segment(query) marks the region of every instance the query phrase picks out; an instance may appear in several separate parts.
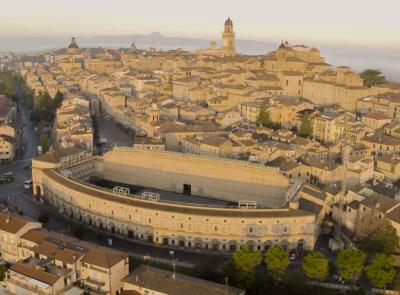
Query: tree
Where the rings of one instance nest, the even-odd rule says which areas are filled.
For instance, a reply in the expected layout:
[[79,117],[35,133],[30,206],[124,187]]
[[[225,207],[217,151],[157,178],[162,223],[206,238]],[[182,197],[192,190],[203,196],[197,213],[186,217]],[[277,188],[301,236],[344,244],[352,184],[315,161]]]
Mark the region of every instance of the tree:
[[256,120],[256,124],[259,125],[266,127],[268,125],[272,123],[270,117],[270,112],[263,106],[260,110],[258,116]]
[[85,227],[81,224],[80,224],[76,226],[75,226],[72,231],[73,235],[79,239],[82,239],[83,235],[84,236],[86,229],[85,231]]
[[364,86],[369,87],[369,88],[376,85],[387,83],[387,80],[385,76],[383,76],[381,70],[377,69],[367,69],[360,73],[360,75],[363,80],[363,82]]
[[362,272],[364,266],[366,255],[361,250],[355,249],[345,249],[340,252],[336,260],[339,267],[339,272],[341,276],[345,279],[349,281],[353,281],[358,280]]
[[270,248],[266,251],[265,258],[265,262],[267,266],[267,268],[272,274],[274,278],[280,279],[284,277],[286,270],[289,266],[290,262],[289,256],[286,250],[279,246],[274,246]]
[[309,113],[305,113],[302,118],[301,121],[301,123],[298,131],[298,135],[304,137],[308,137],[312,135],[313,131],[312,118],[310,114]]
[[38,95],[36,97],[36,103],[31,115],[31,119],[36,121],[37,123],[42,122],[50,124],[52,123],[55,117],[55,109],[56,109],[53,103],[53,101],[47,91],[43,93],[43,92],[39,91]]
[[323,280],[328,275],[329,271],[328,261],[327,259],[321,252],[315,251],[305,256],[302,264],[302,268],[306,275],[308,277],[312,279]]
[[53,104],[56,109],[60,107],[61,107],[64,96],[63,95],[58,89],[56,93],[56,94],[53,100]]
[[5,275],[9,267],[7,264],[0,264],[0,281],[3,281],[5,279]]
[[371,215],[371,216],[365,216],[363,222],[358,222],[356,228],[356,238],[359,242],[360,248],[364,251],[371,254],[374,253],[380,253],[391,254],[395,252],[398,247],[399,243],[399,238],[397,234],[396,230],[388,221]]
[[49,145],[47,137],[43,134],[41,134],[40,137],[40,144],[42,147],[43,153],[47,152],[49,149]]
[[289,272],[288,275],[285,280],[285,286],[290,293],[291,294],[304,294],[309,293],[307,289],[306,280],[306,278],[303,272],[299,269],[293,269],[295,270]]
[[39,222],[44,224],[49,222],[50,218],[48,214],[46,213],[42,213],[38,216],[38,220]]
[[380,288],[385,288],[387,284],[391,283],[396,275],[396,271],[393,266],[395,262],[395,258],[392,256],[384,254],[377,254],[371,263],[371,264],[366,267],[367,276],[369,280],[375,287]]
[[233,262],[234,262],[238,269],[245,271],[253,271],[257,265],[261,262],[261,255],[259,251],[254,250],[250,247],[246,245],[241,247],[241,249],[235,252],[232,257]]
[[260,263],[262,259],[260,252],[254,250],[248,246],[243,246],[242,248],[234,253],[231,258],[224,266],[224,270],[228,277],[233,281],[235,285],[241,288],[248,289],[252,288],[254,285],[257,277],[255,271],[256,266]]

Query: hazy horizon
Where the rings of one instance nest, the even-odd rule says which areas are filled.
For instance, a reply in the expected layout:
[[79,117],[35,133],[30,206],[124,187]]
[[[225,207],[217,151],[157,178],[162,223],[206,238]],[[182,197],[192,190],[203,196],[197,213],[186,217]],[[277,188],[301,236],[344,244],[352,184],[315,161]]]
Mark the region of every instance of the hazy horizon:
[[[13,37],[40,37],[69,36],[124,35],[134,33],[142,33],[146,34],[159,31],[168,35],[213,39],[219,38],[225,19],[231,16],[238,39],[273,40],[279,39],[304,40],[304,42],[341,43],[370,46],[377,44],[382,47],[400,48],[400,39],[397,34],[400,24],[398,13],[399,5],[397,0],[382,0],[378,2],[373,0],[341,0],[331,1],[309,0],[299,1],[295,0],[277,1],[250,0],[245,2],[225,0],[214,1],[204,0],[198,2],[175,0],[164,1],[160,0],[147,1],[123,0],[84,0],[3,0],[0,16],[0,38]],[[377,13],[377,8],[385,6],[385,13]]]
[[[369,47],[323,43],[316,43],[298,42],[288,39],[293,44],[303,44],[317,47],[326,61],[334,66],[347,65],[358,71],[368,68],[380,68],[388,78],[394,81],[400,81],[400,64],[399,49],[393,48],[389,48]],[[142,34],[138,34],[99,36],[76,36],[77,42],[80,47],[93,48],[97,47],[118,48],[127,48],[134,40],[139,49],[148,49],[152,44],[158,49],[164,50],[180,48],[191,51],[208,46],[209,41],[214,39],[190,39],[183,36],[172,36],[161,33],[162,37],[153,38],[149,35]],[[34,38],[14,38],[0,39],[0,52],[4,51],[23,52],[48,51],[64,48],[69,44],[71,36],[58,36],[60,37]],[[237,46],[238,53],[243,54],[252,54],[261,55],[276,49],[281,40],[270,40],[262,41],[245,39],[239,38]],[[141,37],[135,41],[134,37]]]
[[[221,0],[217,1],[205,0],[196,2],[176,0],[165,1],[155,0],[149,2],[130,0],[44,0],[3,0],[0,16],[0,51],[26,51],[63,48],[67,45],[71,36],[76,36],[80,46],[128,47],[132,40],[126,43],[107,40],[100,40],[102,36],[120,37],[135,34],[147,35],[153,32],[160,32],[165,36],[176,38],[180,37],[207,40],[219,40],[225,19],[230,16],[233,21],[237,40],[254,40],[266,43],[265,49],[262,45],[238,47],[238,52],[245,54],[264,54],[276,48],[280,41],[288,39],[293,45],[298,43],[318,47],[331,65],[347,64],[358,70],[369,67],[380,68],[392,79],[400,80],[400,39],[398,35],[400,20],[397,15],[400,7],[398,0],[383,0],[378,2],[373,0],[339,0],[333,1],[307,0],[301,1],[293,0],[268,2],[261,0],[237,1]],[[160,49],[170,49],[174,46],[194,51],[194,45],[164,44],[155,40],[154,45]],[[149,47],[149,42],[139,42],[138,47],[145,48]],[[207,46],[202,40],[198,45]]]

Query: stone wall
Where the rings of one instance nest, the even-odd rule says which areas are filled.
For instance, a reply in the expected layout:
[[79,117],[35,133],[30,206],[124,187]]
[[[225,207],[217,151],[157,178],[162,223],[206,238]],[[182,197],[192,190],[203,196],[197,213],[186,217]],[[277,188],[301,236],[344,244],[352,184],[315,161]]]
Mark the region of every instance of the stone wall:
[[180,153],[153,151],[139,151],[127,148],[115,148],[104,155],[101,165],[97,165],[97,175],[107,180],[162,190],[182,193],[185,184],[191,185],[191,194],[234,202],[243,201],[256,201],[258,206],[271,207],[282,207],[285,203],[286,192],[289,187],[288,179],[275,168],[252,164],[242,161],[202,157]]

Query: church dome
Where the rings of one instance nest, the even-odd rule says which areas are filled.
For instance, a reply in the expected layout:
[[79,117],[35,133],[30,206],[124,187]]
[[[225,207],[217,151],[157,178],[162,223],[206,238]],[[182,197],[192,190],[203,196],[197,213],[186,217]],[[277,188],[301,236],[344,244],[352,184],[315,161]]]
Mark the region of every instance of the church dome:
[[282,41],[279,47],[279,49],[285,49],[286,47],[284,43],[282,42],[284,41]]
[[72,37],[70,45],[67,47],[70,49],[78,49],[78,45],[76,44],[75,39],[76,38]]
[[233,26],[233,23],[231,19],[230,18],[229,16],[228,18],[225,22],[225,26]]

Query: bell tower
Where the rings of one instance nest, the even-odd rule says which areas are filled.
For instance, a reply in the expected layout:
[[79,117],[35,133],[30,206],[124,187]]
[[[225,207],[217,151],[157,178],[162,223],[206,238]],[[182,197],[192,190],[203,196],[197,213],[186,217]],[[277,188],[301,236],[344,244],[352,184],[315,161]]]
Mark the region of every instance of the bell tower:
[[223,56],[234,56],[236,55],[235,44],[235,34],[233,30],[233,23],[229,16],[229,18],[225,21],[224,32],[222,32],[222,48],[221,48]]

